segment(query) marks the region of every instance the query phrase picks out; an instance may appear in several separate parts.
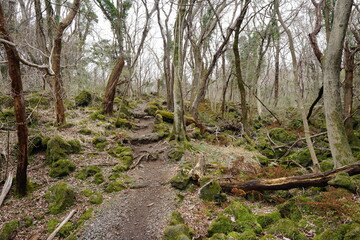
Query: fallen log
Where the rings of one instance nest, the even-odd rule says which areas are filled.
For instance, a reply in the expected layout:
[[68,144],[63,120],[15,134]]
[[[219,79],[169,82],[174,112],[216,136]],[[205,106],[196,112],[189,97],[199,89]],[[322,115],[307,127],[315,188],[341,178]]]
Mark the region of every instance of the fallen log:
[[285,177],[281,178],[271,179],[265,179],[253,180],[245,182],[242,182],[234,178],[221,178],[217,179],[224,192],[230,192],[234,189],[240,189],[246,192],[254,190],[256,191],[273,190],[286,190],[294,188],[319,187],[327,186],[329,181],[334,178],[339,173],[347,173],[351,176],[352,175],[360,174],[360,162],[356,162],[356,163],[344,166],[337,169],[333,170],[323,173],[314,173],[298,176]]
[[0,208],[5,199],[7,195],[11,188],[13,179],[13,173],[11,172],[9,172],[7,179],[3,187],[0,197]]

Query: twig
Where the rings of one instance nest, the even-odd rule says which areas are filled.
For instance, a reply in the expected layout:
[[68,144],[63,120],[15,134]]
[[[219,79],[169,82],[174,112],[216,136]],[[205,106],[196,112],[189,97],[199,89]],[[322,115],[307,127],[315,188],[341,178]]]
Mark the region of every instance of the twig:
[[132,165],[130,168],[130,169],[134,169],[140,162],[144,157],[148,158],[149,156],[149,154],[147,153],[145,154],[144,154],[139,157],[138,157],[137,161],[133,164]]
[[61,223],[50,235],[47,239],[48,240],[52,240],[59,231],[70,219],[74,214],[76,212],[75,208],[74,210],[72,210],[69,214]]
[[3,187],[0,197],[0,208],[5,199],[11,187],[13,179],[13,173],[11,172],[10,171],[7,179]]

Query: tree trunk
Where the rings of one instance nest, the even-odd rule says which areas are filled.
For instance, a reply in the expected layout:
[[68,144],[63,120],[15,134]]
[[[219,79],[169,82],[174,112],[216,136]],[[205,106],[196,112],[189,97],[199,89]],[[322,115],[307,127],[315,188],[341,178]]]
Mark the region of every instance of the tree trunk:
[[103,110],[105,114],[110,115],[113,113],[113,105],[116,92],[116,88],[118,84],[120,76],[124,66],[125,62],[124,56],[120,56],[117,61],[111,73],[106,87],[104,99],[103,100],[104,110]]
[[183,99],[182,89],[183,71],[183,39],[185,23],[184,23],[186,15],[186,8],[187,0],[178,0],[178,9],[177,16],[175,24],[174,33],[174,49],[173,56],[174,78],[173,94],[174,100],[174,134],[176,142],[182,142],[186,140],[186,136],[184,116]]
[[342,1],[337,1],[335,6],[334,19],[332,29],[327,47],[324,55],[323,66],[324,99],[325,114],[326,118],[326,123],[331,151],[334,162],[335,168],[354,162],[354,158],[345,132],[345,128],[343,122],[343,118],[340,93],[340,73],[341,61],[344,39],[353,2],[352,0],[344,0]]
[[328,181],[336,177],[337,173],[348,173],[351,177],[351,175],[355,175],[360,173],[360,163],[344,166],[338,169],[337,169],[323,173],[316,173],[299,176],[286,177],[273,179],[266,179],[254,180],[246,182],[241,182],[235,179],[229,178],[223,178],[218,180],[222,190],[226,192],[230,192],[234,189],[240,189],[244,191],[249,191],[256,190],[254,191],[275,190],[286,190],[294,188],[315,187],[322,187],[328,185]]
[[275,49],[275,67],[274,84],[274,103],[275,107],[277,106],[279,97],[279,76],[280,70],[279,72],[280,48],[280,35],[277,40],[276,38]]
[[[14,105],[17,128],[17,133],[19,145],[19,151],[17,168],[16,179],[16,189],[18,193],[22,196],[26,195],[27,185],[27,176],[28,154],[28,147],[27,143],[28,139],[28,134],[27,121],[26,117],[24,99],[22,83],[20,65],[18,54],[17,50],[13,47],[5,43],[4,45],[6,52],[8,63],[8,70],[11,81],[11,92],[14,99]],[[11,38],[6,27],[6,21],[3,12],[2,5],[0,1],[0,33],[5,40],[12,42]]]

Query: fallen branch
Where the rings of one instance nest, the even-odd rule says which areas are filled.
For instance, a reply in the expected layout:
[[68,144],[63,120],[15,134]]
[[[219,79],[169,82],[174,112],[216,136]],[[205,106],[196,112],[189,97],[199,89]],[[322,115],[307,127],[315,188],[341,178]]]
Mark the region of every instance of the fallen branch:
[[69,221],[76,211],[75,209],[73,210],[69,213],[69,214],[61,223],[50,235],[47,239],[48,240],[52,240],[63,226]]
[[316,173],[308,174],[300,176],[295,176],[272,179],[267,179],[253,180],[245,182],[242,182],[236,179],[231,178],[227,179],[217,179],[223,191],[227,192],[231,192],[232,189],[241,189],[245,191],[249,191],[256,190],[254,191],[275,190],[286,190],[294,188],[317,187],[321,187],[326,186],[328,181],[334,178],[337,174],[342,172],[347,173],[351,176],[352,175],[360,174],[360,162],[358,162],[353,164],[344,166],[340,168],[330,171],[323,173]]
[[3,187],[0,197],[0,208],[5,199],[9,191],[10,191],[13,179],[13,173],[11,172],[9,172],[8,177]]
[[138,158],[130,167],[130,169],[134,169],[141,161],[144,157],[145,159],[149,158],[149,153],[145,153],[147,154],[144,154],[138,157]]

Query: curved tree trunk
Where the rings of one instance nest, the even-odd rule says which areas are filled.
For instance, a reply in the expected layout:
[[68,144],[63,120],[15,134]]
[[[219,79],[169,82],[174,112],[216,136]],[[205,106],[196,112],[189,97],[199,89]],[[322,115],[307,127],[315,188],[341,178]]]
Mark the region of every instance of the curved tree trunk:
[[324,99],[325,114],[326,118],[326,123],[331,151],[335,167],[339,167],[354,162],[354,158],[345,132],[345,128],[343,122],[343,118],[340,93],[340,71],[341,61],[344,39],[347,28],[353,2],[352,0],[345,0],[341,1],[336,1],[333,26],[324,56],[323,65]]
[[[14,105],[16,121],[17,129],[17,133],[19,145],[19,151],[17,168],[16,179],[16,189],[19,194],[23,196],[26,195],[27,185],[27,176],[28,154],[28,147],[27,143],[28,139],[28,132],[26,115],[25,110],[23,90],[22,83],[20,65],[19,59],[18,57],[19,55],[17,51],[12,45],[4,44],[8,62],[8,70],[11,81],[11,92],[14,99]],[[2,5],[0,1],[0,33],[3,39],[12,42],[11,38],[6,27],[6,21],[3,12]]]
[[117,61],[111,73],[106,87],[105,94],[103,101],[104,109],[104,113],[110,115],[113,113],[113,106],[116,90],[116,88],[119,82],[119,79],[125,63],[125,60],[123,56],[120,56]]

